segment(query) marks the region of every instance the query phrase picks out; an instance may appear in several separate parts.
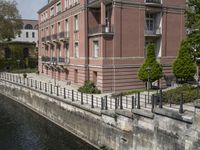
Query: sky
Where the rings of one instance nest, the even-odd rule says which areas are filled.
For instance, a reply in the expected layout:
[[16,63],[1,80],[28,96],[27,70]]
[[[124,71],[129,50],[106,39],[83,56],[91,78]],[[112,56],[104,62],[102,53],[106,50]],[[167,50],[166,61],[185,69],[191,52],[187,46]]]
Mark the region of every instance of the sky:
[[22,19],[38,19],[38,15],[37,14],[38,10],[42,8],[42,7],[46,5],[48,0],[15,0],[17,3],[17,7],[21,15]]

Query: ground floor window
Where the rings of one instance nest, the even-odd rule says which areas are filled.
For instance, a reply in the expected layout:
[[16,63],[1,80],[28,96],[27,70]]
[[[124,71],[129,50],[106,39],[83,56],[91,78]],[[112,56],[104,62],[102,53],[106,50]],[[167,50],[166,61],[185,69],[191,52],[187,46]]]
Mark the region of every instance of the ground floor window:
[[78,71],[79,70],[75,69],[74,74],[74,83],[78,83]]
[[93,81],[96,86],[97,84],[97,72],[95,70],[93,73]]

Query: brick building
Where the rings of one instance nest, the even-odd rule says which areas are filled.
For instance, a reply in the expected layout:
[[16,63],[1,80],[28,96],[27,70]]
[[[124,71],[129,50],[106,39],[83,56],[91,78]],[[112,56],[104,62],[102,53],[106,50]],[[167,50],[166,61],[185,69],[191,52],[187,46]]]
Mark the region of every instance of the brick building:
[[146,52],[145,48],[148,43],[156,43],[156,53],[158,61],[163,64],[165,74],[171,73],[171,65],[177,54],[181,41],[185,35],[185,19],[184,15],[185,5],[185,0],[52,0],[39,11],[39,68],[40,72],[48,76],[62,80],[70,81],[79,85],[83,84],[85,80],[91,80],[95,82],[100,90],[105,92],[110,91],[114,92],[137,88],[144,87],[144,83],[138,80],[137,75],[139,67],[143,63]]

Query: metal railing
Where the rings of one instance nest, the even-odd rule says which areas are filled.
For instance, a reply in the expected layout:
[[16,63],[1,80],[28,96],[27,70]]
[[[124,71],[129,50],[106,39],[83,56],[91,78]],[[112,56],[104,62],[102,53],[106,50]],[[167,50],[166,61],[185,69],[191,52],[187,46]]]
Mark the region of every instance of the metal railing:
[[190,109],[194,109],[194,105],[190,104],[184,104],[184,97],[181,93],[180,98],[179,105],[174,105],[172,102],[173,97],[169,98],[167,98],[169,102],[164,102],[163,99],[163,94],[162,90],[156,91],[158,92],[151,95],[145,94],[143,94],[139,92],[134,94],[135,95],[127,96],[119,95],[114,97],[102,96],[100,96],[92,94],[87,94],[79,92],[75,90],[69,89],[66,87],[64,87],[41,81],[30,78],[29,77],[25,78],[19,75],[10,74],[10,73],[1,72],[0,75],[0,79],[1,83],[4,82],[8,82],[22,86],[27,87],[50,95],[56,96],[64,101],[80,102],[78,103],[81,105],[89,105],[91,109],[92,108],[98,108],[102,110],[107,110],[122,109],[130,111],[134,109],[142,109],[147,110],[153,112],[155,108],[171,108],[180,112],[178,113],[184,113],[184,107],[186,106],[192,108]]
[[113,32],[113,27],[111,26],[100,25],[93,27],[89,28],[89,31],[88,32],[90,35],[93,34],[101,33],[106,34],[107,33],[108,34],[112,34]]
[[159,0],[145,0],[145,3],[152,3],[161,4],[161,1]]

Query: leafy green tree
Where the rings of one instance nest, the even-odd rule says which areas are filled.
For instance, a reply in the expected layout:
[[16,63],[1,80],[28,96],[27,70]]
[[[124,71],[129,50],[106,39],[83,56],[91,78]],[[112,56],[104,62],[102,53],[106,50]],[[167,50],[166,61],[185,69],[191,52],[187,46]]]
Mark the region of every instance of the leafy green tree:
[[182,41],[178,56],[174,63],[173,64],[173,72],[176,77],[185,81],[192,79],[193,79],[196,72],[196,66],[193,59],[192,58],[191,52],[190,49],[191,47],[188,41]]
[[15,36],[18,32],[19,34],[22,27],[22,25],[21,16],[19,14],[18,9],[16,7],[16,2],[14,1],[0,0],[0,41],[9,41],[13,38],[15,38]]
[[192,53],[193,59],[197,57],[200,57],[200,1],[198,0],[188,0],[186,12],[186,18],[187,16],[186,22],[186,26],[188,31],[187,40],[189,43],[191,47],[191,51]]
[[160,64],[157,62],[154,50],[155,50],[155,45],[153,44],[149,44],[147,47],[147,56],[144,63],[140,68],[139,72],[138,73],[138,78],[143,81],[146,82],[148,81],[148,78],[147,67],[151,67],[150,68],[149,78],[151,83],[155,81],[160,79],[163,75],[162,68],[161,64]]

